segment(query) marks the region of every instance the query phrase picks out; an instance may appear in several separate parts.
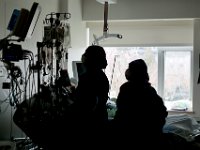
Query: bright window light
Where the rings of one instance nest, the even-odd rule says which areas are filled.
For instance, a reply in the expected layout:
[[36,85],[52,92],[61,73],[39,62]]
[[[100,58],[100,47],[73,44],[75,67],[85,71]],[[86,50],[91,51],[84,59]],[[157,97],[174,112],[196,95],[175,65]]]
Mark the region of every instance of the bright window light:
[[174,50],[165,48],[157,47],[103,47],[105,48],[108,65],[105,72],[110,82],[110,91],[109,95],[111,100],[115,101],[119,92],[120,87],[126,80],[125,75],[125,71],[128,67],[128,64],[132,61],[139,58],[144,59],[147,64],[148,68],[148,72],[150,77],[150,82],[153,87],[157,90],[159,95],[163,98],[165,104],[168,110],[187,111],[192,111],[191,88],[191,51],[183,49],[185,47],[178,48],[178,50]]

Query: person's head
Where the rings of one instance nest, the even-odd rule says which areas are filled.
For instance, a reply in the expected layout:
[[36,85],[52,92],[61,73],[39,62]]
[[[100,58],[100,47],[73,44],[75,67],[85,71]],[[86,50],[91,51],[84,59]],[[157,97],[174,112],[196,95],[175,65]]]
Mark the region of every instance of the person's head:
[[148,82],[149,80],[148,69],[146,64],[144,60],[142,59],[138,59],[136,60],[135,60],[129,63],[128,69],[126,70],[125,75],[127,80],[131,81],[144,82]]
[[106,54],[104,48],[100,46],[94,45],[92,45],[87,48],[82,56],[82,60],[83,64],[87,67],[85,68],[92,69],[105,69],[107,65]]

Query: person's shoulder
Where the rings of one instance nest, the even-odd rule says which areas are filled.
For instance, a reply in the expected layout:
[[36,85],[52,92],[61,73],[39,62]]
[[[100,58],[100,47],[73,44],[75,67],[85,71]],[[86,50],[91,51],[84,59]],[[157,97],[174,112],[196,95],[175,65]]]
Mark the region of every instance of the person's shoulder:
[[99,70],[95,72],[95,76],[98,81],[101,82],[106,81],[104,80],[108,81],[108,78],[106,74],[104,74],[106,73],[101,70]]
[[126,89],[131,87],[131,83],[129,82],[124,82],[120,87],[120,89]]
[[157,93],[156,89],[150,84],[152,83],[147,83],[146,85],[145,83],[145,87],[144,85],[145,89],[146,89],[151,92],[156,93]]
[[91,75],[90,75],[86,72],[84,73],[79,76],[78,83],[79,83],[82,82],[80,83],[84,82],[88,82],[88,80],[91,80]]
[[150,85],[149,88],[149,92],[150,92],[152,96],[153,94],[155,98],[156,97],[158,99],[162,100],[162,98],[158,93],[154,87]]
[[157,93],[156,89],[151,85],[149,85],[149,90],[150,90],[155,93]]

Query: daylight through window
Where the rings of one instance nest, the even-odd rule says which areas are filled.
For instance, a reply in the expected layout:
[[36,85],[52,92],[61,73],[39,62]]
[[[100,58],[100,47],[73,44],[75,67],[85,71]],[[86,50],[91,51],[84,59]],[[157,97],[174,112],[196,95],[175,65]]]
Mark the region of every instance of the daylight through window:
[[154,88],[158,91],[158,93],[163,99],[166,106],[168,110],[173,110],[190,111],[192,110],[191,91],[191,50],[186,49],[183,47],[175,48],[147,47],[103,47],[105,48],[108,65],[105,72],[110,82],[110,99],[114,101],[117,97],[119,90],[120,86],[126,81],[125,75],[125,71],[128,67],[128,63],[134,60],[139,58],[144,59],[148,66],[148,71],[150,78],[150,82]]

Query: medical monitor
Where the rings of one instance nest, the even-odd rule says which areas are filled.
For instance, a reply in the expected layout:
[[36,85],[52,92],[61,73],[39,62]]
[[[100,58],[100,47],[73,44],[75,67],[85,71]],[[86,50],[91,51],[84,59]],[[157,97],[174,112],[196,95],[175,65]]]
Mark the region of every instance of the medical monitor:
[[39,3],[34,2],[31,7],[30,11],[24,8],[22,8],[19,12],[18,10],[14,10],[10,20],[9,24],[7,28],[8,30],[12,30],[12,35],[19,37],[20,41],[24,41],[26,38],[30,38],[32,35],[39,17],[41,12],[41,8],[39,4]]
[[11,17],[9,23],[7,27],[8,30],[13,31],[14,28],[16,24],[18,18],[20,14],[20,10],[16,9],[14,9]]
[[28,19],[26,25],[27,28],[24,29],[24,33],[23,37],[24,36],[23,38],[27,38],[25,37],[29,38],[31,37],[33,33],[38,20],[41,12],[41,5],[40,7],[39,3],[34,2],[31,8]]

